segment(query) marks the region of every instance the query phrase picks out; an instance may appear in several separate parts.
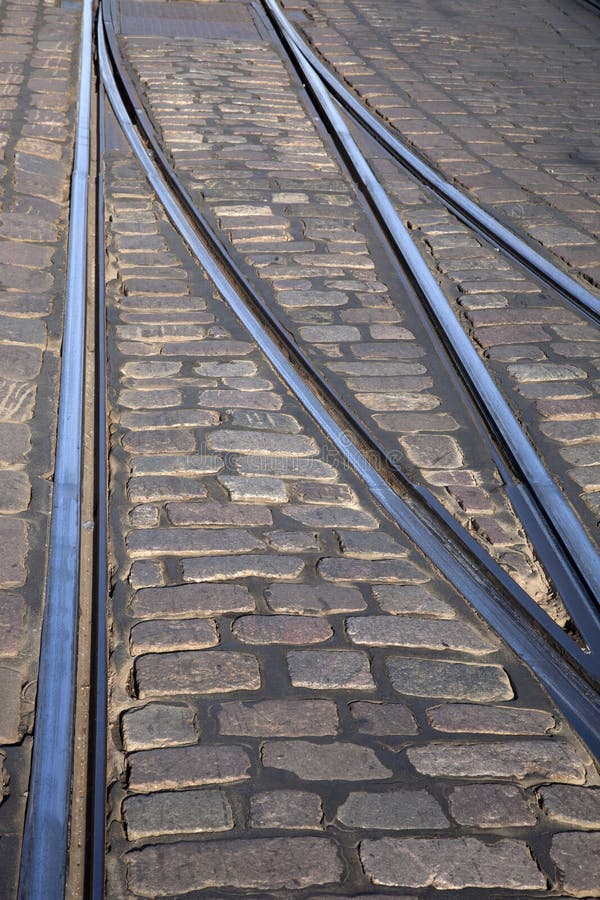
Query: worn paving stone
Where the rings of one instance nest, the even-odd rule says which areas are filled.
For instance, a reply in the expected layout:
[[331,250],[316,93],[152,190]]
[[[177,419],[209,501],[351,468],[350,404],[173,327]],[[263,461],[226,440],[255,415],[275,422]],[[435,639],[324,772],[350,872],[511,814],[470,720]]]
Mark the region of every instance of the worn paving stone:
[[190,650],[166,653],[153,653],[137,658],[134,667],[134,675],[139,699],[155,696],[164,696],[191,692],[208,693],[206,694],[244,690],[258,690],[262,684],[257,658],[252,655],[219,650],[194,651]]
[[454,743],[435,743],[420,747],[410,747],[406,752],[410,761],[420,773],[431,775],[453,777],[468,777],[524,779],[539,779],[577,784],[584,784],[586,777],[586,765],[590,760],[572,745],[562,741],[555,741],[529,739],[518,741],[492,741],[478,744]]
[[546,880],[535,863],[525,843],[513,840],[501,840],[489,845],[473,837],[447,838],[399,838],[385,837],[378,840],[363,840],[359,849],[361,861],[366,873],[376,884],[405,887],[432,887],[438,890],[456,890],[470,887],[527,890],[540,890],[546,888]]
[[556,720],[552,714],[543,710],[467,704],[453,703],[429,708],[426,713],[430,722],[437,731],[450,732],[505,734],[536,734],[543,735],[553,730],[556,726]]
[[553,839],[550,854],[560,873],[560,887],[570,895],[581,897],[593,896],[598,893],[598,888],[600,884],[600,833],[569,832],[556,835]]
[[303,457],[316,455],[319,450],[314,439],[308,436],[283,434],[275,432],[241,431],[222,429],[218,431],[209,433],[206,438],[206,444],[209,450],[252,455],[281,456],[296,456]]
[[130,533],[127,539],[127,546],[130,556],[135,557],[157,555],[226,555],[232,553],[245,553],[264,548],[264,542],[244,529],[231,528],[216,530],[205,528],[155,528],[153,529],[140,529]]
[[362,781],[384,779],[393,775],[392,771],[382,764],[372,749],[360,745],[340,741],[332,744],[318,744],[304,741],[265,742],[262,751],[262,763],[267,768],[283,769],[293,773],[303,780],[316,781]]
[[582,787],[556,784],[543,786],[538,789],[537,794],[543,811],[549,819],[562,825],[578,828],[589,828],[600,829],[600,789],[592,787]]
[[429,577],[418,567],[408,560],[404,559],[377,559],[373,560],[341,558],[322,558],[318,565],[318,570],[321,577],[331,581],[361,581],[383,583],[393,583],[416,584],[429,582]]
[[457,700],[490,701],[509,700],[513,698],[513,691],[505,670],[499,665],[467,663],[434,659],[401,657],[388,657],[387,666],[392,685],[396,691],[414,696],[437,697]]
[[288,502],[288,495],[284,480],[272,477],[264,476],[222,475],[217,479],[226,489],[233,502],[279,504]]
[[121,732],[124,749],[128,752],[139,750],[196,743],[199,736],[193,711],[185,704],[147,703],[145,706],[126,710],[121,717]]
[[26,606],[24,599],[20,595],[2,591],[0,595],[0,657],[14,657],[18,655],[21,649],[25,634],[24,629]]
[[237,619],[232,627],[232,631],[236,638],[244,643],[257,644],[308,644],[319,643],[327,640],[333,635],[333,628],[322,618],[275,615],[269,616],[262,616],[254,615]]
[[241,553],[234,556],[224,556],[217,559],[183,559],[184,580],[189,581],[218,581],[254,577],[266,579],[278,578],[283,580],[296,578],[300,575],[304,567],[304,561],[296,557],[283,557],[271,554],[257,555],[249,555]]
[[272,584],[265,592],[266,599],[269,606],[274,612],[301,615],[327,615],[336,613],[355,612],[366,609],[367,605],[360,591],[353,587],[340,587],[320,584],[316,585],[304,585],[296,584],[284,585]]
[[354,689],[371,690],[376,687],[370,668],[369,658],[367,654],[359,651],[343,650],[290,651],[286,654],[291,683],[296,687],[301,687],[324,690],[337,689]]
[[153,619],[138,623],[130,631],[130,651],[132,656],[161,651],[203,649],[215,646],[219,643],[219,636],[214,622],[205,619],[165,620]]
[[357,701],[350,704],[350,712],[360,732],[377,735],[410,734],[416,734],[418,730],[414,717],[408,706],[398,703],[367,701]]
[[272,514],[267,507],[229,502],[230,503],[204,502],[183,502],[171,502],[166,505],[167,514],[173,525],[243,526],[247,527],[267,525],[272,525]]
[[123,815],[127,837],[132,841],[160,835],[187,834],[202,832],[218,832],[227,831],[234,827],[233,816],[230,804],[222,791],[206,789],[195,791],[164,791],[143,795],[134,795],[126,798],[123,805]]
[[234,782],[249,779],[250,759],[243,748],[232,746],[222,746],[192,745],[139,751],[127,756],[128,787],[133,791],[145,793],[160,790],[176,790],[182,788],[200,786],[207,784]]
[[3,698],[0,710],[0,742],[4,744],[16,744],[22,739],[24,729],[21,723],[21,692],[24,678],[18,670],[4,666],[0,666],[0,694]]
[[462,785],[454,788],[449,797],[449,807],[451,815],[459,824],[477,828],[500,828],[532,826],[536,824],[536,816],[526,799],[522,790],[515,785],[501,784],[484,784]]
[[406,615],[401,617],[377,616],[349,617],[346,621],[346,631],[352,643],[371,646],[391,646],[421,647],[437,650],[450,649],[475,654],[485,654],[493,652],[499,647],[499,641],[491,636],[485,636],[464,622],[421,618]]
[[347,556],[368,559],[382,559],[399,558],[407,556],[409,552],[408,548],[403,546],[388,535],[379,531],[374,533],[357,534],[356,532],[340,530],[336,532],[342,553]]
[[253,828],[307,829],[317,829],[322,827],[323,812],[320,795],[308,792],[291,790],[263,791],[250,797],[250,823]]
[[25,583],[26,577],[25,564],[28,550],[27,527],[24,521],[16,518],[0,517],[0,544],[3,548],[3,552],[0,558],[0,587],[4,588],[19,587]]
[[452,605],[437,596],[427,587],[423,585],[399,585],[375,584],[372,589],[374,599],[383,611],[395,615],[412,615],[429,616],[441,619],[453,619],[456,615],[456,611]]
[[135,593],[131,602],[132,614],[144,618],[167,616],[204,616],[209,617],[231,613],[252,612],[255,608],[255,602],[247,588],[240,585],[230,585],[183,584],[179,585],[141,589]]
[[221,840],[209,843],[189,841],[178,843],[145,847],[140,851],[131,851],[127,856],[129,883],[134,892],[141,895],[165,896],[209,888],[226,888],[256,890],[301,889],[314,885],[337,884],[342,874],[343,866],[336,846],[329,838],[307,837],[254,838],[247,840]]
[[436,830],[449,828],[450,824],[437,801],[426,791],[404,790],[393,790],[386,792],[351,792],[344,803],[338,808],[337,819],[344,825],[350,828],[394,830]]
[[268,737],[272,736],[289,737],[306,735],[313,736],[323,736],[336,735],[339,729],[339,721],[335,701],[325,699],[281,700],[263,700],[254,702],[232,701],[221,704],[217,710],[219,733],[229,735],[241,735],[259,737]]
[[282,509],[282,514],[309,527],[320,528],[333,528],[337,527],[369,530],[376,528],[378,524],[375,518],[368,512],[349,508],[311,505],[307,506],[290,504]]

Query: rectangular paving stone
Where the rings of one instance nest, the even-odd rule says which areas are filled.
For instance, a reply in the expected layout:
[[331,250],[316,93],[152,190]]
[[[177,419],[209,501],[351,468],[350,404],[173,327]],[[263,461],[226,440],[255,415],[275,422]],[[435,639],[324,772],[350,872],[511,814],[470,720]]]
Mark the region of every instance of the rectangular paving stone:
[[512,840],[501,840],[489,845],[473,837],[447,838],[399,838],[385,837],[377,840],[364,840],[359,847],[360,859],[366,874],[376,884],[405,887],[432,887],[438,890],[454,890],[472,887],[491,889],[498,888],[521,890],[541,890],[546,888],[546,879],[539,870],[524,842]]
[[262,555],[254,555],[238,554],[234,556],[224,556],[217,559],[183,559],[184,580],[189,581],[217,581],[252,577],[265,578],[294,579],[300,575],[304,567],[304,561],[296,557],[284,557],[266,554]]
[[285,434],[274,432],[264,432],[220,429],[207,435],[206,443],[209,450],[252,455],[281,456],[296,456],[303,457],[316,455],[319,451],[315,440],[309,436]]
[[3,549],[0,559],[0,588],[18,587],[24,584],[26,579],[25,563],[28,550],[27,527],[25,522],[17,518],[0,517],[0,545]]
[[122,806],[125,829],[128,840],[133,841],[160,835],[187,834],[203,832],[220,832],[230,830],[234,825],[231,807],[223,791],[206,789],[194,791],[164,791],[143,795],[134,795],[126,798]]
[[172,790],[209,784],[234,782],[248,779],[251,763],[246,751],[236,746],[219,746],[192,745],[148,750],[141,750],[127,756],[127,765],[128,785],[130,790],[145,793],[156,790]]
[[313,650],[311,651],[288,651],[287,662],[291,681],[294,686],[323,690],[346,689],[370,690],[376,687],[371,673],[368,654],[360,651],[344,650]]
[[397,703],[369,701],[355,701],[349,705],[351,714],[359,731],[363,733],[379,735],[406,734],[416,734],[418,730],[413,714],[405,704]]
[[336,845],[327,837],[252,838],[247,840],[219,840],[208,843],[191,841],[151,846],[127,854],[128,882],[134,892],[143,896],[170,896],[210,888],[223,888],[271,891],[281,889],[297,890],[315,885],[337,884],[342,875],[343,867]]
[[143,475],[130,478],[127,483],[127,490],[129,498],[133,503],[159,502],[164,500],[193,499],[206,497],[207,491],[206,486],[197,478],[177,476],[160,475],[156,476]]
[[379,559],[373,560],[330,557],[326,557],[321,559],[318,565],[319,576],[330,581],[362,581],[384,583],[422,584],[430,581],[429,577],[413,563],[405,559]]
[[228,502],[228,503],[183,501],[167,503],[166,508],[169,519],[173,525],[249,526],[272,525],[272,515],[269,508],[251,504]]
[[238,472],[243,475],[272,476],[284,479],[297,479],[312,480],[316,482],[332,482],[337,480],[338,472],[333,466],[318,459],[278,456],[271,457],[261,456],[238,457],[235,462],[235,466]]
[[154,696],[163,696],[187,693],[202,693],[209,694],[242,690],[258,690],[261,686],[260,672],[256,657],[249,654],[218,650],[199,650],[149,654],[136,659],[134,666],[134,676],[137,689],[137,696],[141,699]]
[[265,590],[265,595],[268,605],[274,612],[301,615],[327,615],[337,613],[362,611],[368,607],[360,591],[353,587],[341,587],[324,584],[309,585],[303,584],[294,584],[284,585],[272,584]]
[[310,644],[319,643],[327,640],[333,635],[333,628],[322,618],[279,615],[262,616],[258,615],[237,618],[232,627],[232,631],[235,637],[244,643],[255,644]]
[[128,752],[138,750],[198,743],[199,734],[192,709],[185,704],[174,704],[154,702],[141,707],[136,707],[126,710],[121,717],[120,726],[124,750]]
[[372,749],[361,745],[340,741],[328,744],[319,744],[302,740],[290,741],[268,742],[264,744],[261,757],[263,765],[267,768],[283,769],[296,775],[303,780],[316,781],[363,781],[385,779],[393,775],[392,771],[382,764]]
[[499,641],[492,634],[485,636],[467,624],[460,621],[437,620],[410,616],[393,617],[387,616],[365,616],[363,617],[351,617],[346,620],[346,632],[353,643],[371,646],[391,646],[424,647],[436,650],[447,649],[476,654],[484,654],[494,652],[499,647]]
[[369,530],[377,528],[378,523],[374,517],[367,511],[336,506],[336,507],[312,505],[289,504],[281,510],[282,514],[295,520],[306,526],[316,528],[334,528],[338,526],[344,528],[353,528],[361,530]]
[[142,589],[136,592],[131,602],[131,611],[133,615],[141,617],[170,616],[214,616],[235,613],[252,612],[255,608],[255,602],[246,587],[239,585],[230,585],[183,584],[179,585]]
[[373,597],[383,611],[395,615],[411,615],[428,616],[441,619],[454,619],[457,611],[449,603],[435,595],[432,589],[424,585],[413,585],[377,584],[372,587]]
[[219,734],[260,737],[292,737],[305,735],[316,736],[337,735],[339,723],[335,701],[325,699],[287,700],[263,700],[254,702],[232,701],[221,704],[217,710]]
[[214,621],[205,619],[187,619],[181,620],[153,619],[140,622],[133,626],[130,632],[129,648],[132,657],[146,653],[175,650],[203,649],[215,646],[219,643],[219,638]]
[[323,810],[320,795],[303,791],[287,790],[259,792],[250,798],[250,823],[252,828],[309,829],[313,830],[322,827]]
[[592,896],[597,893],[600,882],[600,832],[587,833],[583,832],[566,832],[554,836],[550,853],[551,858],[559,870],[559,887],[568,894],[580,897]]
[[553,730],[557,724],[553,715],[547,711],[506,706],[491,706],[456,703],[451,703],[429,708],[426,713],[430,723],[436,730],[444,732],[506,734],[537,734],[542,735]]
[[582,787],[570,785],[555,784],[542,786],[537,790],[537,795],[544,813],[552,822],[556,822],[563,826],[588,829],[600,829],[600,789],[596,787]]
[[498,783],[496,784],[479,784],[461,785],[454,788],[449,797],[449,809],[454,820],[461,825],[477,828],[501,828],[535,826],[536,816],[529,804],[522,789],[515,785]]
[[159,555],[225,555],[233,553],[244,553],[264,548],[264,542],[245,530],[232,528],[222,529],[194,528],[155,528],[151,529],[140,529],[129,533],[127,540],[127,548],[130,556],[134,558],[142,556]]
[[346,556],[368,559],[380,559],[401,558],[407,556],[409,552],[408,548],[400,544],[388,535],[381,532],[368,533],[359,535],[354,532],[340,530],[336,532],[342,553]]
[[337,809],[336,819],[348,828],[398,830],[437,830],[450,828],[450,824],[439,804],[427,791],[413,790],[392,790],[385,792],[351,792],[345,802]]
[[502,666],[478,663],[467,663],[434,659],[394,656],[387,659],[386,663],[392,685],[397,692],[414,696],[437,697],[457,700],[488,701],[511,700],[514,695],[508,676]]
[[531,739],[518,741],[492,741],[475,744],[455,743],[435,743],[419,747],[412,747],[407,750],[409,760],[419,772],[429,775],[452,777],[476,777],[522,779],[534,777],[539,780],[558,781],[579,784],[585,783],[587,758],[572,745],[557,739]]

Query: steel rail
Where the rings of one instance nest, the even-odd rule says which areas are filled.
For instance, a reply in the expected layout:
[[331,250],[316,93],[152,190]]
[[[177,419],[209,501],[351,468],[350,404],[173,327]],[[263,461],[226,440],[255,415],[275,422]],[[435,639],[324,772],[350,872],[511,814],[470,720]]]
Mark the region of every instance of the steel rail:
[[[423,301],[442,338],[450,350],[483,415],[493,424],[496,437],[511,461],[514,470],[520,473],[545,520],[549,532],[554,534],[562,551],[570,561],[574,576],[581,578],[583,590],[579,592],[578,614],[584,636],[591,646],[597,647],[600,633],[600,558],[570,505],[549,474],[451,308],[448,301],[422,257],[390,200],[356,143],[325,85],[311,65],[290,41],[286,41],[337,146],[353,172],[367,201],[382,225],[392,246],[406,264]],[[273,0],[265,0],[270,6]]]
[[530,273],[557,292],[570,303],[585,311],[596,323],[600,323],[600,299],[531,246],[519,236],[450,183],[399,139],[344,86],[341,82],[318,57],[287,19],[278,4],[277,0],[262,0],[264,5],[288,41],[316,72],[343,107],[400,163],[414,176],[429,187],[451,212],[472,227],[488,241],[522,266]]
[[[408,502],[416,503],[422,514],[425,507],[431,520],[444,528],[514,596],[520,596],[520,605],[536,618],[544,629],[557,641],[557,626],[514,582],[491,558],[477,541],[446,510],[429,490],[413,483],[398,465],[387,449],[355,416],[287,330],[282,328],[276,316],[240,270],[210,224],[196,207],[166,158],[131,78],[127,72],[116,38],[113,17],[113,0],[102,5],[108,43],[130,113],[138,124],[167,183],[179,199],[188,217],[202,233],[204,241],[249,304],[253,307],[297,364],[309,377],[327,403],[336,410],[337,420],[357,436],[371,458],[375,455],[380,473],[397,488],[402,485],[408,495]],[[489,434],[482,426],[481,415],[476,407],[470,413],[480,436],[487,442],[492,457],[506,478],[506,490],[561,596],[569,598],[573,620],[591,646],[598,648],[600,641],[597,616],[590,617],[587,611],[589,600],[585,592],[583,602],[578,602],[584,589],[573,570],[564,565],[564,554],[551,529],[522,483],[517,482],[502,459]],[[596,678],[600,676],[600,661],[597,654],[584,657],[581,650],[570,637],[558,628],[558,643],[563,651]],[[472,405],[472,398],[460,381],[458,374],[451,365],[448,369],[450,377],[455,377]],[[414,301],[418,311],[422,312],[417,295]],[[433,338],[439,337],[434,329]]]
[[85,314],[87,291],[87,236],[92,58],[92,0],[84,0],[81,20],[78,106],[75,157],[71,183],[71,199],[68,241],[67,279],[55,466],[51,512],[48,566],[36,703],[31,771],[20,865],[18,900],[63,900],[68,862],[69,818],[72,775],[79,588],[82,467],[82,425],[85,343]]
[[[226,302],[257,343],[277,372],[343,457],[365,483],[375,498],[407,535],[416,543],[435,566],[473,605],[516,652],[537,674],[594,753],[600,752],[600,697],[564,659],[560,650],[556,650],[541,628],[531,598],[527,615],[491,577],[483,574],[477,562],[450,541],[441,539],[429,523],[420,518],[395,492],[359,449],[354,440],[333,417],[321,400],[303,379],[226,276],[221,267],[200,239],[194,227],[171,192],[139,136],[121,98],[110,65],[103,33],[99,23],[98,44],[100,70],[107,94],[123,130],[151,185],[169,218]],[[559,628],[551,622],[552,629],[560,647]],[[521,590],[515,585],[515,594]]]

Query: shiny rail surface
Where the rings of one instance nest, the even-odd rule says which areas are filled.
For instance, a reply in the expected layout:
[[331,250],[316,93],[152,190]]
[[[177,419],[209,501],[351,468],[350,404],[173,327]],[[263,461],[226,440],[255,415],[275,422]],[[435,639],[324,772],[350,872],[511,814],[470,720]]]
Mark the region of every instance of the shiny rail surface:
[[[262,0],[273,22],[286,41],[302,69],[306,71],[301,59],[319,76],[331,93],[362,127],[404,167],[422,183],[429,187],[451,212],[497,248],[522,266],[537,279],[559,293],[563,298],[588,314],[596,324],[600,324],[600,299],[538,252],[529,244],[445,179],[391,132],[376,115],[372,114],[325,64],[318,57],[288,20],[276,0]],[[592,6],[600,7],[594,0],[588,0]]]
[[[307,374],[299,374],[298,367],[290,362],[290,347],[281,334],[275,338],[267,332],[256,311],[250,308],[244,291],[237,289],[234,267],[206,246],[214,242],[214,235],[206,234],[199,223],[201,217],[183,209],[182,201],[174,197],[169,185],[178,180],[172,171],[159,171],[154,150],[155,137],[145,134],[142,141],[127,109],[112,71],[103,30],[99,24],[98,43],[101,73],[109,99],[131,146],[168,216],[224,298],[267,356],[275,368],[316,422],[366,484],[373,495],[408,535],[536,673],[595,753],[600,749],[600,699],[586,679],[590,677],[587,654],[571,643],[559,627],[540,611],[536,604],[491,561],[485,568],[480,557],[456,539],[460,527],[424,511],[423,502],[418,511],[402,499],[362,452],[358,438],[341,424],[307,381]],[[127,100],[129,109],[138,109],[141,103],[131,96]],[[153,159],[144,145],[145,140],[152,145]]]
[[[433,322],[469,389],[483,417],[492,427],[495,441],[501,446],[513,470],[519,474],[529,497],[526,501],[538,523],[538,532],[529,534],[550,575],[555,568],[567,586],[563,599],[592,652],[600,647],[600,621],[598,604],[600,596],[600,557],[585,533],[570,505],[548,472],[459,322],[387,195],[352,136],[322,79],[282,28],[280,33],[310,89],[328,130],[353,173],[367,201],[383,226],[392,247],[406,265]],[[550,538],[550,548],[540,545],[540,537]],[[272,8],[273,0],[264,0]]]
[[81,520],[82,429],[87,281],[88,197],[89,179],[92,58],[92,2],[84,0],[81,31],[77,135],[74,169],[72,174],[67,269],[67,287],[62,359],[56,456],[53,490],[48,571],[42,632],[31,773],[21,859],[18,897],[22,900],[63,900],[68,858],[70,796],[72,773],[79,588],[79,551]]

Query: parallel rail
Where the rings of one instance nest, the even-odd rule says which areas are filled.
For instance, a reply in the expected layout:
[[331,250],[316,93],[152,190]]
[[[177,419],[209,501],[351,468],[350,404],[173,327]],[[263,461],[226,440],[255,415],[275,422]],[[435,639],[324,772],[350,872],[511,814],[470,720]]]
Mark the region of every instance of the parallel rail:
[[306,368],[293,343],[241,275],[217,235],[195,207],[167,161],[128,76],[123,71],[108,9],[105,24],[115,66],[113,72],[103,30],[99,25],[98,43],[101,72],[108,97],[127,137],[165,211],[218,290],[270,360],[276,370],[384,508],[441,571],[537,673],[594,752],[600,751],[600,699],[588,681],[594,682],[589,655],[579,649],[487,555],[458,524],[405,480],[399,486],[408,499],[400,498],[380,469],[371,464],[363,450],[365,444],[373,444],[317,373]]
[[[285,16],[276,0],[261,0],[271,18],[305,74],[308,70],[299,57],[314,71],[343,108],[399,163],[437,196],[447,208],[495,247],[519,264],[539,281],[554,290],[570,303],[588,314],[596,323],[600,323],[600,299],[553,263],[505,225],[445,179],[396,136],[377,116],[372,114],[325,64],[319,58]],[[590,5],[600,8],[600,0],[586,0]]]

